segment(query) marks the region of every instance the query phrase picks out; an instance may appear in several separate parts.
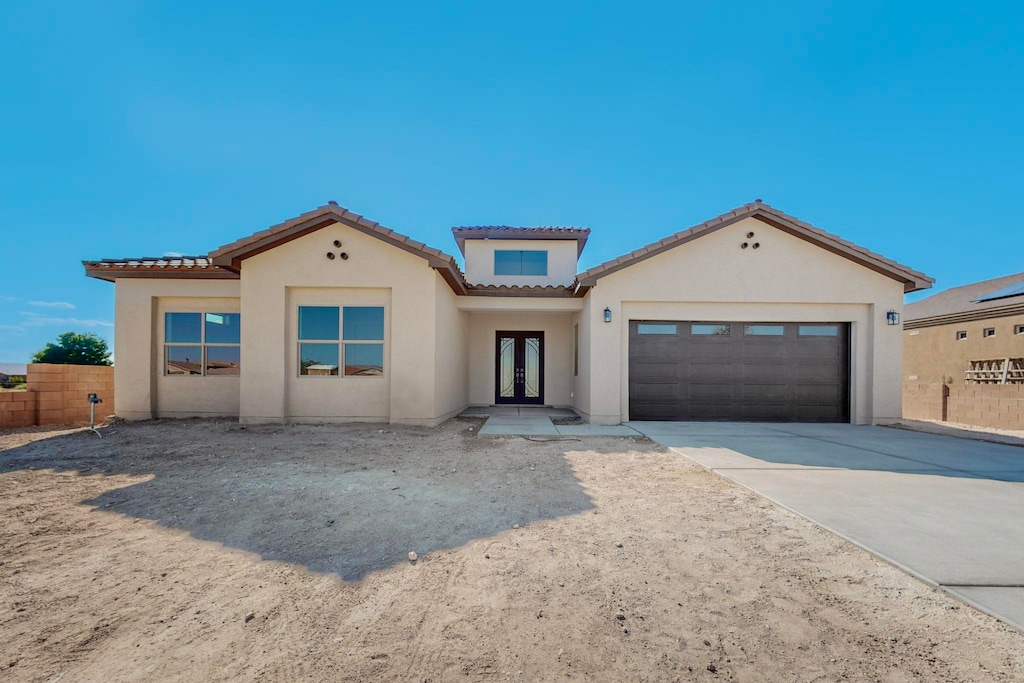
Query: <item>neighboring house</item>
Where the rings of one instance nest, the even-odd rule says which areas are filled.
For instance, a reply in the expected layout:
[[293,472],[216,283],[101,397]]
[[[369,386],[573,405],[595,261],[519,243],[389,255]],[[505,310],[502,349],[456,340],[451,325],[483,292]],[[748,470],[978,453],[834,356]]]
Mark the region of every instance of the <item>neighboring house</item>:
[[964,383],[966,379],[1001,383],[1005,368],[1008,382],[1024,382],[1024,373],[1014,371],[1024,364],[1024,272],[949,289],[906,306],[904,318],[904,376],[907,381],[922,383]]
[[116,412],[124,418],[230,415],[246,423],[361,420],[436,426],[471,405],[512,404],[570,406],[592,423],[605,424],[631,419],[709,419],[880,422],[901,418],[901,328],[887,324],[887,311],[901,312],[904,293],[930,287],[932,279],[760,203],[752,203],[578,274],[577,261],[590,235],[589,229],[484,227],[452,229],[465,261],[465,275],[452,257],[331,203],[198,257],[84,261],[87,275],[116,283]]

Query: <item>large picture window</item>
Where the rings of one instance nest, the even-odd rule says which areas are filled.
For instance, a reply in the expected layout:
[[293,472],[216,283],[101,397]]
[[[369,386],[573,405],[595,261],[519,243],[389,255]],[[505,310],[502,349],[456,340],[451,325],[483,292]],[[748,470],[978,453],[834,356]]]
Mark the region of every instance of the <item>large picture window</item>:
[[236,376],[240,374],[240,313],[189,313],[167,312],[164,319],[164,374],[174,376]]
[[547,276],[547,251],[497,250],[494,253],[494,275],[512,275]]
[[300,306],[298,310],[298,340],[299,376],[382,376],[384,371],[384,307],[339,306]]

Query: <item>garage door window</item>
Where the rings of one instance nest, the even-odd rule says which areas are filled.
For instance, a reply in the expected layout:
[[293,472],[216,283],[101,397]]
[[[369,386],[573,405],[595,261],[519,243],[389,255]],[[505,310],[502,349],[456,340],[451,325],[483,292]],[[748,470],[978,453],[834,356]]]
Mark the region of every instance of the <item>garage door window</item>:
[[784,325],[745,325],[745,336],[784,336],[785,330]]
[[839,330],[837,325],[800,325],[798,334],[802,337],[831,337],[838,336]]
[[731,326],[727,324],[691,324],[691,335],[700,336],[708,335],[717,336],[726,336],[731,335]]
[[637,334],[644,335],[677,335],[677,324],[647,323],[638,323],[637,328]]

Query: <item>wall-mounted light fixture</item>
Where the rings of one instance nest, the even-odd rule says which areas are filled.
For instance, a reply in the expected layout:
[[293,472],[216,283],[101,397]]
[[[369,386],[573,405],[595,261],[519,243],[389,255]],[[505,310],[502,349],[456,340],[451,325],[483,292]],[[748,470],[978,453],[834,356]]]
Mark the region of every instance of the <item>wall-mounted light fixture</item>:
[[612,320],[612,313],[609,307],[604,308],[604,321],[609,324]]
[[900,315],[895,309],[891,309],[886,313],[886,317],[888,325],[893,326],[898,325],[900,321]]

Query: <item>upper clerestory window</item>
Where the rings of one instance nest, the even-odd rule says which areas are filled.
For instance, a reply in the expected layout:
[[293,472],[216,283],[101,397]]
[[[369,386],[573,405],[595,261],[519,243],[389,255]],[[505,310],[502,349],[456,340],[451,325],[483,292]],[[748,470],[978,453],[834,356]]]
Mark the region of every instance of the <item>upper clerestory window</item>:
[[548,256],[547,251],[501,250],[495,250],[494,255],[494,275],[531,276],[547,276]]

